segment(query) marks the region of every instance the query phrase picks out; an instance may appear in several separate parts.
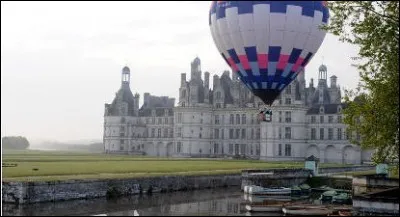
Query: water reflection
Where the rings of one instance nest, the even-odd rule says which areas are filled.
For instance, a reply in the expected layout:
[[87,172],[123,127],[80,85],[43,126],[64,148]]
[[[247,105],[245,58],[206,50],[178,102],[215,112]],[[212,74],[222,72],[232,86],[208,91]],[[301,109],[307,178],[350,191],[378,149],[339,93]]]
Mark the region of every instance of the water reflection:
[[[237,216],[270,215],[284,215],[281,213],[248,213],[245,209],[245,205],[249,202],[248,198],[244,198],[243,194],[238,186],[237,188],[213,189],[184,192],[161,193],[152,195],[137,195],[110,200],[104,198],[68,201],[51,203],[42,203],[26,205],[21,205],[3,204],[3,216],[37,216],[42,215],[47,216],[51,215],[76,216],[84,215],[111,216],[166,216],[205,215],[212,215],[216,216],[221,215]],[[315,199],[306,199],[311,203],[315,203]]]

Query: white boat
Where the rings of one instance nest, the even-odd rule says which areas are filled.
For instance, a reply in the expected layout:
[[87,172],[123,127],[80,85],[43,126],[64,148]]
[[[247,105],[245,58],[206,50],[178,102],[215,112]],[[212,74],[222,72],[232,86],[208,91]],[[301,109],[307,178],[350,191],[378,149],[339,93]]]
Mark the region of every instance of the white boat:
[[248,193],[250,194],[259,195],[289,195],[291,194],[291,190],[292,189],[283,187],[271,188],[266,188],[258,186],[252,186],[254,187],[249,187]]
[[258,187],[255,185],[251,185],[247,186],[244,186],[244,190],[243,188],[244,192],[244,193],[248,193],[249,192],[249,188],[252,187]]
[[249,195],[245,194],[244,199],[244,200],[248,201],[252,203],[257,203],[265,201],[290,201],[292,200],[290,196],[291,195]]
[[245,207],[247,211],[252,212],[281,212],[282,210],[283,204],[276,204],[272,205],[246,205]]
[[321,216],[321,215],[325,216],[332,213],[332,210],[325,207],[317,206],[286,206],[288,207],[283,207],[282,210],[284,214],[297,215],[308,215],[306,216],[313,215],[317,215]]

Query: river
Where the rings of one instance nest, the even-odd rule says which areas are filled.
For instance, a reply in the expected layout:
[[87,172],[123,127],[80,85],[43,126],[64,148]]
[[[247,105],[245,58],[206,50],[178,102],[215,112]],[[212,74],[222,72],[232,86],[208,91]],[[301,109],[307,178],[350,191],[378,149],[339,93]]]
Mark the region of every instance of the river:
[[[215,215],[243,216],[256,215],[253,213],[248,213],[245,209],[245,205],[248,203],[239,187],[219,189],[210,189],[180,192],[158,193],[151,195],[137,195],[122,197],[115,199],[109,199],[103,198],[43,203],[21,205],[7,204],[3,204],[3,216],[37,216],[41,215],[46,216],[89,216],[93,215],[110,216],[133,216],[139,214],[139,216],[160,216]],[[274,216],[284,215],[281,213],[260,213],[259,215],[276,215]],[[310,203],[318,203],[314,197],[306,200]]]

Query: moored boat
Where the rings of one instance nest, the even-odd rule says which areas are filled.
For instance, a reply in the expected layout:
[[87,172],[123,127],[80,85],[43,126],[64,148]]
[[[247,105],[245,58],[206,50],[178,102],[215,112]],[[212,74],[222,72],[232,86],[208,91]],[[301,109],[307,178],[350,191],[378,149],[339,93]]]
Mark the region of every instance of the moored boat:
[[328,215],[332,213],[332,210],[322,206],[285,206],[287,207],[283,207],[282,210],[284,214],[297,215],[305,215],[309,216],[310,215]]
[[245,207],[247,211],[252,212],[281,212],[283,207],[283,204],[275,204],[271,205],[246,205]]
[[250,187],[248,192],[249,194],[260,195],[290,195],[291,193],[291,189],[289,188],[282,187],[278,187],[266,188],[258,186],[254,186],[256,187]]

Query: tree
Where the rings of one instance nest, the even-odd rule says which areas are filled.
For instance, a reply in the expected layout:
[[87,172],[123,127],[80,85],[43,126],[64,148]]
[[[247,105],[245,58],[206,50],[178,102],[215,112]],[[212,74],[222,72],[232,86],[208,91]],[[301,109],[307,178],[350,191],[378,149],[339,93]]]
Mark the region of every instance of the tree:
[[26,149],[29,147],[29,143],[28,141],[25,137],[17,136],[19,137],[12,136],[10,137],[3,137],[2,140],[2,148],[7,149],[17,149],[21,150]]
[[327,26],[321,27],[339,37],[341,41],[356,45],[360,48],[358,56],[353,59],[359,61],[355,66],[358,68],[361,80],[356,91],[346,90],[344,100],[348,107],[342,111],[345,116],[344,121],[350,131],[359,134],[361,138],[360,140],[352,139],[352,143],[360,145],[363,148],[373,148],[375,151],[373,158],[375,163],[379,163],[387,161],[392,162],[397,162],[398,167],[399,145],[399,1],[333,1],[328,3],[332,16],[330,23]]

